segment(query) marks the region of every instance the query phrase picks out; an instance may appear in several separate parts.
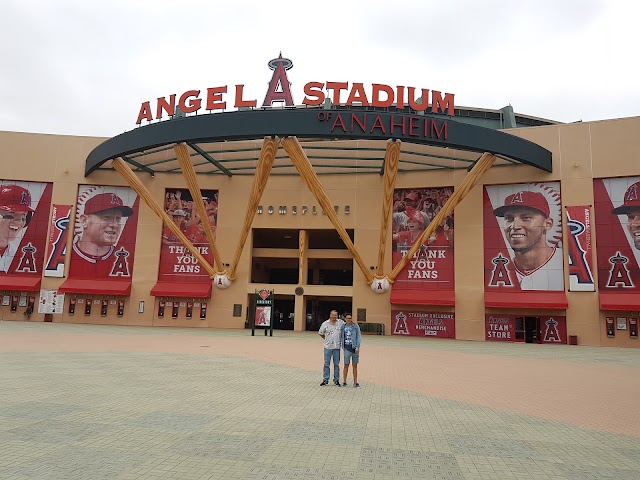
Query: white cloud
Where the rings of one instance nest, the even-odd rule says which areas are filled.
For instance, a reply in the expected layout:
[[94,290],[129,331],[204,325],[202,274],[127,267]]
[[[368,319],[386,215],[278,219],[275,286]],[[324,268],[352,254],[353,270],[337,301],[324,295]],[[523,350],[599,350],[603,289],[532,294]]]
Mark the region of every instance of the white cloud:
[[415,86],[456,93],[456,104],[495,109],[511,103],[517,112],[563,121],[588,120],[638,115],[640,111],[640,90],[636,87],[638,74],[636,57],[639,35],[635,24],[640,12],[637,2],[593,0],[571,1],[422,1],[390,2],[386,1],[264,2],[245,0],[236,2],[184,1],[40,1],[6,0],[0,18],[0,52],[4,67],[0,76],[0,89],[4,100],[0,109],[0,129],[108,137],[133,128],[141,102],[166,95],[221,85],[245,84],[246,94],[262,102],[271,73],[266,64],[280,52],[295,62],[289,76],[297,103],[302,100],[302,86],[309,81],[342,81]]

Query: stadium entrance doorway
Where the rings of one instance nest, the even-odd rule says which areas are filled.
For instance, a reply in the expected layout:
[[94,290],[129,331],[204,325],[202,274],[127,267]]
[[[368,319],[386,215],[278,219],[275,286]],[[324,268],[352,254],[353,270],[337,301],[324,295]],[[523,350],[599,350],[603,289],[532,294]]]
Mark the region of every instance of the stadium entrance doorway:
[[306,324],[305,329],[308,331],[317,331],[322,323],[329,318],[330,311],[336,309],[341,316],[346,312],[351,312],[352,304],[352,297],[307,297],[306,302]]

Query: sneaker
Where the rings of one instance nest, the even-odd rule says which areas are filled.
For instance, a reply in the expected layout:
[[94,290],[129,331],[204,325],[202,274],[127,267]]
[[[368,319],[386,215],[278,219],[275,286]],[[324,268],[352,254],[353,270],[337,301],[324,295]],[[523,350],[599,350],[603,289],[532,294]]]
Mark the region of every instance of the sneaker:
[[320,386],[324,386],[328,385],[328,381],[324,380],[323,380],[321,384],[320,385]]
[[343,387],[346,387],[347,385],[346,381],[345,383],[344,381],[342,384]]
[[341,387],[339,380],[334,380],[334,384],[339,387]]
[[361,388],[359,383],[355,383],[354,386],[356,388]]

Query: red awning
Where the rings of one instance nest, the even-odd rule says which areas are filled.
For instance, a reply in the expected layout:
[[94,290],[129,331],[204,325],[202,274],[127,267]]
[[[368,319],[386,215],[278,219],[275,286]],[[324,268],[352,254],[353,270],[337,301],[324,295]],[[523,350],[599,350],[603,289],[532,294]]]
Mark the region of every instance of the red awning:
[[63,292],[87,294],[116,295],[128,296],[131,292],[132,279],[114,280],[99,280],[77,279],[68,279],[59,287],[58,291]]
[[600,310],[632,310],[636,311],[640,310],[640,296],[636,293],[623,293],[603,292],[599,292],[599,296]]
[[0,275],[0,290],[32,291],[40,291],[41,277],[37,276],[22,276],[4,275]]
[[161,282],[157,282],[151,291],[151,295],[157,297],[161,296],[176,297],[189,297],[208,298],[211,296],[212,286],[212,282],[202,283],[181,283]]
[[391,304],[412,305],[430,305],[453,306],[455,305],[455,290],[432,290],[410,289],[398,289],[392,287],[390,302]]
[[485,291],[485,306],[497,308],[527,308],[550,309],[566,309],[568,305],[565,291],[519,291],[515,292],[495,291]]

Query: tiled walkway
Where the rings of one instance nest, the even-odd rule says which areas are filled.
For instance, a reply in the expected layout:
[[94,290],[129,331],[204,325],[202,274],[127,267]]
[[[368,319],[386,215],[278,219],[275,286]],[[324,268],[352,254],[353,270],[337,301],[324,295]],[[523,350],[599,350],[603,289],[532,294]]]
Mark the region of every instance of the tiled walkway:
[[245,331],[143,328],[4,322],[0,326],[0,479],[6,479],[287,479],[475,479],[640,480],[640,350],[558,346],[538,346],[364,336],[360,377],[363,388],[319,387],[323,343],[315,333],[274,332],[275,338],[253,337]]

